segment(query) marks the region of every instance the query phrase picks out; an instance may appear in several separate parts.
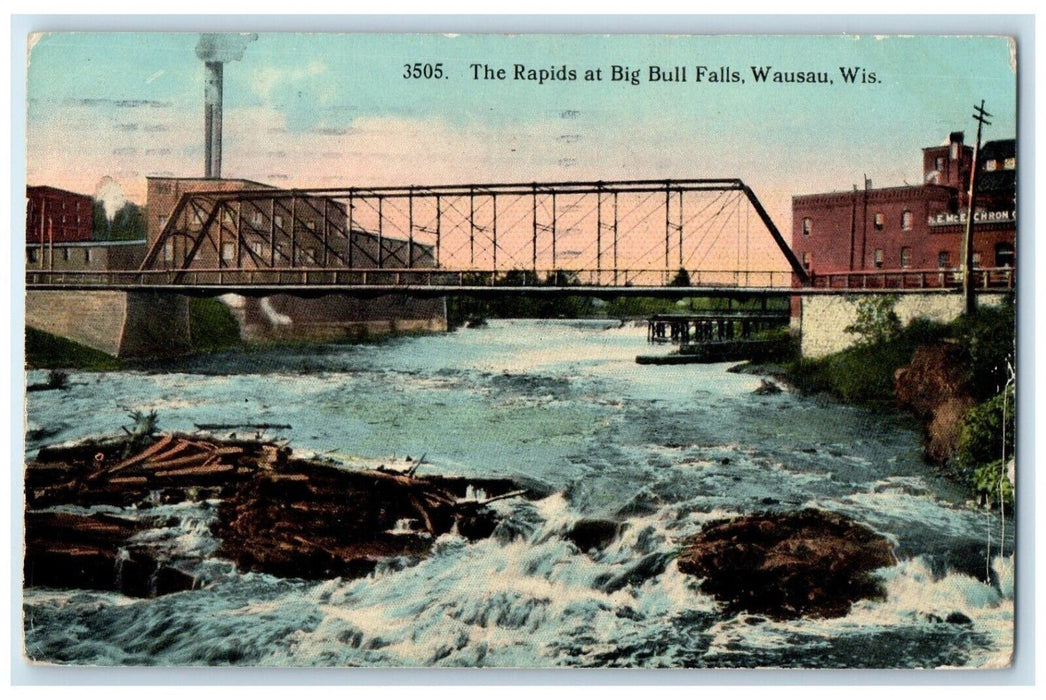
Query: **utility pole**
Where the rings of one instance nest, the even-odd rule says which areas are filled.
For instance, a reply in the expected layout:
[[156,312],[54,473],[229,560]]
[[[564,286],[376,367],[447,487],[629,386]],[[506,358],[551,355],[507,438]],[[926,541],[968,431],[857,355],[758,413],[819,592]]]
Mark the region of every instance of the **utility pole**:
[[967,216],[963,241],[962,284],[965,314],[972,314],[976,308],[976,302],[972,268],[973,254],[974,197],[978,168],[978,160],[983,126],[992,124],[985,117],[994,116],[984,110],[983,98],[979,106],[974,106],[975,112],[972,116],[978,123],[977,132],[972,162],[968,196]]

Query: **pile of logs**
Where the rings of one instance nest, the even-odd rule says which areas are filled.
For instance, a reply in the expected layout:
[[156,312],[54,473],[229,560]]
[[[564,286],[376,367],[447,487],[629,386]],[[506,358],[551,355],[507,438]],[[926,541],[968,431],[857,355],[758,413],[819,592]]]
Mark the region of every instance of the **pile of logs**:
[[[26,464],[27,524],[26,585],[114,589],[133,595],[151,595],[193,585],[190,574],[171,574],[170,565],[138,547],[128,548],[129,538],[146,527],[151,504],[220,498],[214,532],[222,539],[218,555],[234,561],[240,569],[308,579],[366,575],[380,562],[396,557],[418,558],[427,554],[435,538],[453,530],[470,539],[489,537],[497,523],[491,501],[527,494],[510,481],[497,479],[469,480],[384,470],[349,470],[329,461],[295,458],[285,443],[207,438],[196,435],[165,435],[89,441],[41,449],[37,459]],[[136,506],[135,519],[50,512],[69,505],[88,507],[101,504]],[[125,583],[129,551],[138,568],[151,569],[149,585]],[[490,495],[482,500],[465,497],[470,485]],[[165,585],[155,585],[158,574]]]

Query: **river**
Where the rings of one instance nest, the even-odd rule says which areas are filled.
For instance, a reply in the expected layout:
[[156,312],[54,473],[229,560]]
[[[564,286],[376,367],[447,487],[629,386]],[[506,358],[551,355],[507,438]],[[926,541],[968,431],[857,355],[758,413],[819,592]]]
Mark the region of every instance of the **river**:
[[[72,373],[70,390],[28,394],[28,427],[54,433],[27,444],[28,457],[42,444],[119,431],[131,410],[156,411],[163,430],[192,430],[195,423],[272,423],[292,426],[272,433],[289,438],[296,449],[375,461],[425,456],[423,470],[451,474],[511,477],[549,494],[537,501],[513,499],[492,504],[506,518],[491,539],[470,543],[454,535],[441,536],[423,562],[391,562],[365,579],[309,582],[236,572],[231,563],[213,557],[215,502],[154,506],[170,526],[139,534],[193,567],[202,588],[143,601],[105,592],[34,589],[24,591],[25,643],[30,658],[57,663],[138,665],[389,666],[866,667],[870,668],[993,667],[1007,664],[1013,646],[1013,526],[970,506],[955,487],[933,476],[920,457],[920,436],[909,422],[817,397],[754,394],[759,377],[726,372],[729,365],[638,366],[633,358],[649,352],[644,329],[596,321],[494,321],[484,328],[386,341],[378,344],[257,348],[194,358],[139,371]],[[859,602],[845,618],[778,621],[747,614],[728,616],[670,561],[681,541],[711,519],[769,509],[808,507],[831,509],[855,517],[893,540],[900,562],[882,572],[887,599]],[[623,520],[622,536],[600,552],[580,553],[562,534],[581,517]]]

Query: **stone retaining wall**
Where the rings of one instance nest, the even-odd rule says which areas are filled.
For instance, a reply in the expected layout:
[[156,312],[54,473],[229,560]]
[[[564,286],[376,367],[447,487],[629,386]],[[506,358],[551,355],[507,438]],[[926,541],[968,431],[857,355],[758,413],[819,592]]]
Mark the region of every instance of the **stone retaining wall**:
[[[801,297],[798,327],[801,337],[801,352],[803,357],[814,358],[821,357],[847,348],[854,344],[859,337],[844,330],[856,321],[858,302],[868,295],[827,295]],[[944,294],[897,294],[897,302],[894,308],[902,324],[906,325],[914,319],[921,318],[938,322],[948,322],[960,316],[964,308],[962,296],[957,293]],[[980,305],[996,306],[1002,303],[1005,293],[980,293],[977,298]],[[797,325],[793,317],[793,329]]]

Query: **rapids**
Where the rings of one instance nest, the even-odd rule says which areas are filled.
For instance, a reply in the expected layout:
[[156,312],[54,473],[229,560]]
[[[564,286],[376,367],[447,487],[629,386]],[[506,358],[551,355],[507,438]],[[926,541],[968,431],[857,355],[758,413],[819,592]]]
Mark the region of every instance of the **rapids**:
[[[375,460],[426,456],[423,470],[468,476],[506,476],[539,488],[546,498],[495,502],[504,519],[491,539],[470,543],[452,533],[435,541],[432,555],[419,563],[392,561],[365,579],[310,582],[243,573],[213,555],[215,502],[154,506],[168,525],[137,536],[193,568],[201,588],[145,601],[93,591],[25,590],[23,603],[26,654],[37,661],[79,664],[326,666],[330,665],[551,667],[556,666],[703,667],[978,667],[1007,665],[1013,645],[1013,526],[967,504],[955,487],[936,478],[920,457],[920,437],[911,423],[817,397],[753,395],[760,377],[726,372],[728,365],[638,366],[633,357],[651,353],[643,329],[596,321],[493,321],[487,327],[372,344],[248,349],[123,372],[70,374],[71,389],[28,394],[28,427],[41,436],[26,442],[27,457],[43,444],[120,431],[130,410],[157,411],[161,430],[192,430],[195,423],[273,423],[293,426],[282,433],[296,449]],[[681,541],[710,519],[761,510],[823,507],[855,517],[893,540],[900,564],[883,570],[887,600],[859,602],[846,617],[777,622],[747,613],[728,618],[672,561]],[[623,520],[623,534],[601,551],[581,552],[563,536],[581,517]]]

